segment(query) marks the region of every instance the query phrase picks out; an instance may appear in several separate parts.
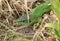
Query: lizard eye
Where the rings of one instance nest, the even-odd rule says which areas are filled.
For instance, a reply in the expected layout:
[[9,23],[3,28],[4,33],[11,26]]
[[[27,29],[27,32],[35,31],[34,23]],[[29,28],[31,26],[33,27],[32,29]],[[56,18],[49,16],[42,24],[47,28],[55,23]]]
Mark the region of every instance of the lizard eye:
[[25,22],[25,20],[22,21]]

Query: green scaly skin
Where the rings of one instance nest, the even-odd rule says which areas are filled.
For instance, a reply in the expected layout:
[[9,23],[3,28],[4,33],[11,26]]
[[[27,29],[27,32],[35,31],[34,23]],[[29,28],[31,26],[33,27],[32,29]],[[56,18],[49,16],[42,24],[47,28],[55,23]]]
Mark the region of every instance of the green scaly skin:
[[51,5],[49,1],[46,2],[42,4],[41,4],[32,10],[31,14],[28,16],[30,16],[30,20],[28,24],[27,17],[25,16],[23,16],[19,18],[17,22],[22,25],[30,25],[37,22],[41,19],[42,15],[43,15],[47,12],[51,11]]

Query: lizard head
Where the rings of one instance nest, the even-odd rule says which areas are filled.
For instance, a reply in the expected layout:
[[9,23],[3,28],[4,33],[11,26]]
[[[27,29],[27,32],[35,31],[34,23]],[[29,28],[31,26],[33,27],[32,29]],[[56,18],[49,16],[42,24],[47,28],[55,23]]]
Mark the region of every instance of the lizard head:
[[21,25],[27,25],[28,24],[27,17],[25,14],[24,16],[22,16],[17,19],[17,23]]

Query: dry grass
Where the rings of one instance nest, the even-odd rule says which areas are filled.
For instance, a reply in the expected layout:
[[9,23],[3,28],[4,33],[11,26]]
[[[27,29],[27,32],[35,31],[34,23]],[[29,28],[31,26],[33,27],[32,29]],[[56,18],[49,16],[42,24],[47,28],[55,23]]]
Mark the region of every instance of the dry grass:
[[[42,24],[38,26],[42,28],[39,28],[36,32],[36,29],[34,30],[33,26],[28,27],[30,28],[23,26],[19,25],[16,21],[19,17],[20,16],[25,15],[23,14],[27,14],[27,19],[29,23],[29,14],[34,7],[37,7],[35,6],[41,3],[43,3],[43,0],[39,1],[40,0],[0,0],[0,41],[21,41],[19,40],[23,38],[24,40],[25,38],[32,39],[32,41],[36,41],[38,40],[34,40],[40,35],[41,33],[41,35],[43,38],[43,40],[40,36],[39,38],[41,38],[41,41],[46,40],[47,40],[46,36],[43,35],[43,32],[47,30],[44,29],[47,27],[45,27],[47,24],[48,23],[45,21],[50,20],[48,22],[54,22],[55,20],[52,21],[51,17],[50,19],[51,15],[49,15],[45,14],[47,15],[43,17],[50,16],[48,19],[48,17],[43,19],[42,23],[40,23]],[[49,35],[50,38],[50,36],[53,37],[50,35],[49,34],[50,32],[46,35]],[[28,12],[28,10],[29,10],[29,11]],[[54,18],[54,17],[53,16],[53,18]],[[44,25],[44,23],[45,23],[45,24]]]
[[[20,38],[24,37],[21,35],[25,35],[20,33],[17,31],[26,27],[22,26],[20,26],[20,25],[16,23],[16,21],[19,17],[20,16],[26,14],[27,14],[27,16],[28,18],[27,18],[29,22],[29,19],[28,9],[31,10],[30,6],[33,5],[31,3],[31,2],[33,3],[35,1],[29,1],[25,0],[21,1],[23,0],[0,0],[0,41],[15,41],[15,40],[13,39],[17,39],[16,41],[20,39]],[[17,38],[19,35],[19,39],[18,39]],[[27,3],[28,3],[28,4],[27,5]],[[32,5],[30,5],[30,4],[31,4]],[[28,7],[28,5],[29,5],[29,6]],[[15,38],[13,38],[13,37],[14,37]],[[29,2],[30,2],[30,3],[29,3]],[[22,36],[22,37],[21,37],[21,36]]]

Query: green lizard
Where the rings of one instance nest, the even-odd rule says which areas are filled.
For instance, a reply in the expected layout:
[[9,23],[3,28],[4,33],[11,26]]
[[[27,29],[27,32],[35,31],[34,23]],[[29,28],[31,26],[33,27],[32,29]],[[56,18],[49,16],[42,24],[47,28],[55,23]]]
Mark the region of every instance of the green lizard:
[[29,25],[35,23],[39,21],[41,20],[39,19],[43,18],[41,16],[45,13],[51,10],[51,8],[50,1],[46,1],[45,3],[39,5],[35,8],[34,8],[29,16],[30,16],[30,19],[29,24],[28,23],[26,15],[20,17],[17,21],[19,24],[23,25]]

